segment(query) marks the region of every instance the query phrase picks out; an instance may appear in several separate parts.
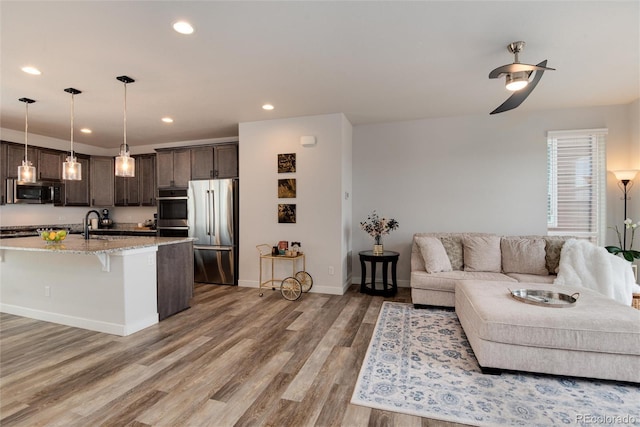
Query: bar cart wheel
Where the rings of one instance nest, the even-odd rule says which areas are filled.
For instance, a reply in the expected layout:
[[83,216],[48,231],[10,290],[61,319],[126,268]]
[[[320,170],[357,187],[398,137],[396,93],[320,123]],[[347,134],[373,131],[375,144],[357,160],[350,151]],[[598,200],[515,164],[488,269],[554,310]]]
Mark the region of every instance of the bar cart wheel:
[[302,291],[302,286],[300,282],[296,278],[292,277],[288,277],[282,280],[280,288],[281,293],[284,298],[290,301],[294,301],[300,298]]
[[313,280],[311,276],[308,272],[304,271],[300,271],[295,274],[295,277],[301,285],[302,287],[302,292],[307,293],[311,288],[313,284]]

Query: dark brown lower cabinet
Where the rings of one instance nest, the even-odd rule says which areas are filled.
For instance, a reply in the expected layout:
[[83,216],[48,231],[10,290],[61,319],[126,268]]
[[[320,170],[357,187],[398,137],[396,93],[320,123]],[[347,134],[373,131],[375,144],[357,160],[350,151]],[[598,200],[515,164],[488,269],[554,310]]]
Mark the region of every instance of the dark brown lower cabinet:
[[193,295],[194,277],[193,279],[194,267],[193,263],[194,259],[192,242],[187,242],[183,243],[170,244],[158,246],[157,259],[157,301],[159,320],[162,320],[170,316],[186,309],[190,307],[190,300]]

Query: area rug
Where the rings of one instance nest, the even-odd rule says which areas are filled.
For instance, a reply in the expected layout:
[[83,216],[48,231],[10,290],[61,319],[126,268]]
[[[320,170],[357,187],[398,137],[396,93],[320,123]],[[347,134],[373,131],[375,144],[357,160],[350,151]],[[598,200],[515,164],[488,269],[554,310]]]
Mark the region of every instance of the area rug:
[[409,304],[384,302],[350,402],[354,404],[429,418],[478,426],[510,425],[514,426],[591,425],[640,425],[640,386],[624,383],[535,374],[504,372],[500,375],[483,375],[454,311],[436,309],[415,309]]

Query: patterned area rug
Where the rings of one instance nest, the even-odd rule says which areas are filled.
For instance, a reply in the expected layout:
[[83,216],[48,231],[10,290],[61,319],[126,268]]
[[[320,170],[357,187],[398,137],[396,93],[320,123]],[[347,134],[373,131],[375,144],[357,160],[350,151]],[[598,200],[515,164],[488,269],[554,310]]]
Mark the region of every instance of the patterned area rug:
[[508,425],[513,426],[588,425],[640,425],[640,386],[625,383],[510,372],[497,375],[483,375],[454,311],[433,309],[415,309],[409,304],[384,302],[351,400],[355,404],[429,418],[480,426]]

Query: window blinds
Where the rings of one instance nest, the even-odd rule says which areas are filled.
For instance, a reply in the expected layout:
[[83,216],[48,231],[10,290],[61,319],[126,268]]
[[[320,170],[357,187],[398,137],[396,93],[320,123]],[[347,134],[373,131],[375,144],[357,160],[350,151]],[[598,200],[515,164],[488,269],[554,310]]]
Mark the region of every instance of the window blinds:
[[547,135],[548,179],[548,195],[547,218],[549,235],[569,235],[588,239],[597,244],[602,244],[606,230],[605,219],[605,206],[606,170],[605,149],[607,129],[592,129],[588,130],[564,131],[549,131]]

